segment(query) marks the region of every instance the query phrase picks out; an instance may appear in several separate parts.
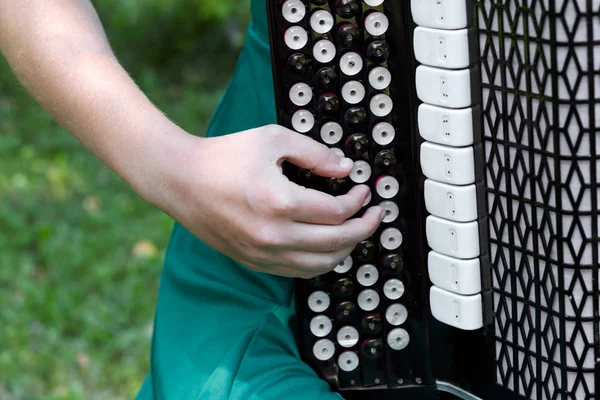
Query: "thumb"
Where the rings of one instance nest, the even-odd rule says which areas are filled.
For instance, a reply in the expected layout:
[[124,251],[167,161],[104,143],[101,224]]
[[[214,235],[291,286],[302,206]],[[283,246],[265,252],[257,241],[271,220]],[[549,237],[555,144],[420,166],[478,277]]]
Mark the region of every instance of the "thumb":
[[290,131],[289,134],[281,135],[283,142],[278,146],[281,150],[278,161],[279,166],[283,161],[287,161],[301,168],[312,170],[318,175],[326,177],[337,178],[347,177],[353,168],[353,161],[343,156],[343,152],[339,149],[335,148],[330,148],[307,136]]

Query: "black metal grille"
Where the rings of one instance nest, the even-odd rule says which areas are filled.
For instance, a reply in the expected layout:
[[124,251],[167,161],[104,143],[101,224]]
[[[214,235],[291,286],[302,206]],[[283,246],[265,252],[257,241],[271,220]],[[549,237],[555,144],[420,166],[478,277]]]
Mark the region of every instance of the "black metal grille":
[[599,298],[598,294],[600,230],[598,214],[600,150],[600,0],[517,0],[495,1],[476,1],[476,29],[479,35],[483,99],[483,130],[486,159],[491,263],[493,267],[497,384],[526,399],[593,399],[599,382],[596,367],[598,358]]

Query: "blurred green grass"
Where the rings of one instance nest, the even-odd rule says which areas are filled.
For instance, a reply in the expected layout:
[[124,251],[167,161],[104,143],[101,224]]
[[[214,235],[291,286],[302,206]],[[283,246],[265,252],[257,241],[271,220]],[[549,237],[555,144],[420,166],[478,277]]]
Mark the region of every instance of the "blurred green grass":
[[[28,95],[16,81],[4,60],[0,56],[0,399],[133,399],[148,370],[152,322],[162,262],[172,223],[168,217],[145,203],[123,182],[58,125]],[[172,119],[189,132],[202,134],[232,72],[249,16],[249,1],[231,0],[107,0],[95,2],[112,44],[120,60],[148,96]]]

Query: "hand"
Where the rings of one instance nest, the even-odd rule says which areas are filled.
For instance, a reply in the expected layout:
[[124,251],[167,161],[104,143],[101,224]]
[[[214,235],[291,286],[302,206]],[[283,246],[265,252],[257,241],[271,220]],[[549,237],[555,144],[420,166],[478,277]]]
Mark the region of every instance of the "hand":
[[377,206],[369,208],[361,218],[350,218],[362,208],[369,192],[366,185],[355,186],[347,194],[336,197],[297,185],[283,175],[281,165],[286,160],[300,167],[313,170],[317,175],[340,178],[348,176],[352,168],[352,161],[309,138],[277,125],[271,125],[216,138],[196,138],[197,142],[186,161],[187,169],[178,173],[176,180],[176,194],[165,208],[167,212],[195,235],[213,248],[253,270],[282,276],[308,278],[328,272],[351,253],[357,243],[373,235],[382,220],[384,210]]

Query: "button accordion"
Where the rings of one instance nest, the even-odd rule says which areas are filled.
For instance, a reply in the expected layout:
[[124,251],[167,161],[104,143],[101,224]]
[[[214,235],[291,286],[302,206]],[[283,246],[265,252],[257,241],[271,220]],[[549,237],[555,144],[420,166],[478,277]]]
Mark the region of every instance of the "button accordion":
[[308,280],[296,279],[297,340],[303,359],[345,399],[478,399],[595,400],[600,376],[599,294],[600,100],[600,0],[267,0],[278,123],[331,147],[337,147],[355,161],[352,173],[345,179],[331,179],[286,163],[284,170],[290,180],[337,196],[357,184],[368,184],[372,191],[365,208],[379,203],[388,213],[375,236],[359,244],[350,256],[327,274]]

